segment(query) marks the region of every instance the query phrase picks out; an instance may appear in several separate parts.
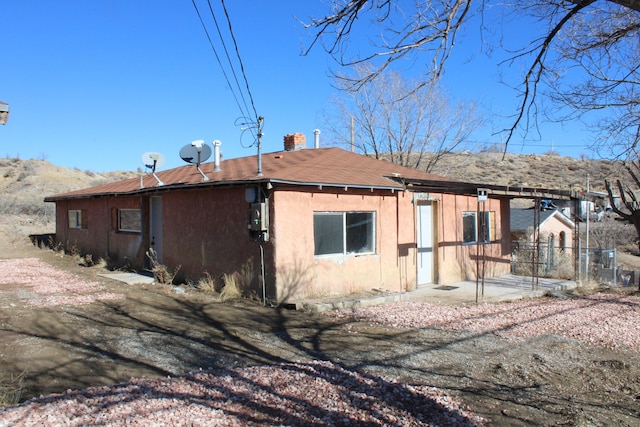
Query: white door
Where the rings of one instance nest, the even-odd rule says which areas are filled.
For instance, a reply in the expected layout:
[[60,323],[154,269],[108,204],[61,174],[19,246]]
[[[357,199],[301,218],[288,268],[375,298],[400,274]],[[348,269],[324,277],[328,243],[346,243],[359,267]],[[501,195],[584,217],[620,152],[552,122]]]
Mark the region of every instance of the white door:
[[417,204],[417,285],[419,286],[433,283],[434,261],[434,233],[433,210],[433,206],[431,202]]
[[161,197],[150,197],[150,249],[155,250],[157,261],[162,263],[162,201]]

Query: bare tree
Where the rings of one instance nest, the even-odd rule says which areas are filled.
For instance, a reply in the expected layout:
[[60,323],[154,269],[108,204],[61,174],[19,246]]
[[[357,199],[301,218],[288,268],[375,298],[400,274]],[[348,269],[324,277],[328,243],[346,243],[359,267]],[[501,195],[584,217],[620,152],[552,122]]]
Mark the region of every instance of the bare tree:
[[[369,74],[352,78],[342,76],[354,91],[397,63],[424,64],[422,78],[414,90],[440,77],[461,33],[469,22],[479,26],[481,36],[490,35],[492,23],[484,20],[486,8],[493,7],[490,16],[495,17],[497,7],[499,14],[535,21],[540,33],[531,33],[530,41],[516,50],[508,52],[510,58],[500,63],[510,67],[517,61],[524,61],[524,71],[516,88],[519,96],[518,106],[510,123],[504,130],[507,135],[506,144],[512,139],[516,131],[536,129],[540,115],[557,120],[579,117],[595,112],[596,119],[592,126],[601,132],[599,143],[615,140],[617,149],[611,153],[622,156],[640,142],[640,117],[638,68],[640,64],[640,0],[540,0],[495,4],[482,0],[416,0],[409,2],[386,0],[334,0],[332,12],[321,18],[313,19],[305,26],[313,32],[313,40],[308,49],[319,43],[332,55],[340,66],[349,67],[360,64],[374,64]],[[349,41],[373,34],[372,27],[379,31],[369,51],[354,51]],[[502,37],[490,40],[494,45],[485,43],[487,51],[503,48]],[[539,99],[542,95],[553,101],[551,110],[542,106]]]
[[640,160],[636,157],[636,161],[626,161],[623,165],[630,177],[632,184],[624,184],[621,179],[617,179],[615,184],[620,198],[620,205],[616,205],[614,186],[610,181],[606,180],[605,185],[613,212],[630,223],[635,227],[638,238],[638,247],[640,251],[640,201],[638,198],[638,190],[640,190]]
[[[332,135],[332,139],[342,145],[350,145],[352,130],[354,135],[354,147],[357,151],[374,156],[379,159],[385,159],[401,165],[430,171],[442,156],[462,147],[472,133],[479,126],[479,119],[473,104],[467,103],[452,105],[442,90],[434,83],[413,89],[413,85],[397,73],[390,71],[386,71],[354,90],[345,79],[337,79],[336,83],[343,96],[335,100],[336,116],[327,121],[327,128]],[[369,74],[371,70],[362,64],[356,67],[356,75],[352,78],[357,79]]]

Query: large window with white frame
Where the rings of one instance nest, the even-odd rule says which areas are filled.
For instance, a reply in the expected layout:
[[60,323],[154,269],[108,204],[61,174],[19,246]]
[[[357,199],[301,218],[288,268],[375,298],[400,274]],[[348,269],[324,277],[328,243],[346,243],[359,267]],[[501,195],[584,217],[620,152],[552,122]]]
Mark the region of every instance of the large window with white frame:
[[314,212],[314,234],[315,256],[375,253],[375,212]]
[[494,212],[484,211],[485,212],[467,211],[463,213],[463,244],[491,243],[495,229],[494,221],[495,216]]

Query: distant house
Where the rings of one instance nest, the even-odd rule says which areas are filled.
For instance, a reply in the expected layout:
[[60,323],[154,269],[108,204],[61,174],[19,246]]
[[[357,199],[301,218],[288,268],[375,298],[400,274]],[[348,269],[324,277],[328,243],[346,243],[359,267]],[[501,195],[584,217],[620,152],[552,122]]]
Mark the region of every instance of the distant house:
[[207,273],[214,277],[233,274],[246,290],[274,302],[292,302],[320,296],[341,295],[375,288],[400,292],[431,284],[444,284],[475,277],[478,264],[482,259],[485,277],[507,273],[510,267],[509,200],[508,196],[489,194],[486,201],[478,202],[477,185],[456,183],[441,177],[335,148],[304,149],[306,142],[303,134],[285,135],[285,150],[256,156],[214,161],[199,166],[188,165],[113,183],[48,197],[44,200],[56,204],[56,240],[68,248],[74,247],[97,258],[106,258],[113,264],[126,264],[141,270],[148,267],[147,251],[153,247],[159,261],[171,269],[179,268],[179,279],[196,281]]
[[540,241],[549,245],[554,248],[562,250],[573,248],[573,243],[575,228],[575,223],[559,209],[541,210],[537,212],[533,209],[512,209],[510,224],[511,238],[513,242],[533,242],[534,236],[537,227]]

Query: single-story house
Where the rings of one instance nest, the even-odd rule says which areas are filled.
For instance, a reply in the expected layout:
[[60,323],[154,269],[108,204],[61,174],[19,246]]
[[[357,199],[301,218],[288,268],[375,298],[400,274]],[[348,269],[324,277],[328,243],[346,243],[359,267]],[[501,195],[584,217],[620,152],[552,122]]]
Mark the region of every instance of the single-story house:
[[531,209],[512,209],[510,222],[511,238],[513,242],[526,242],[533,243],[536,231],[538,232],[540,241],[549,244],[553,247],[563,250],[572,248],[574,246],[573,242],[576,225],[573,220],[568,217],[560,209],[544,210],[539,210]]
[[336,148],[307,149],[304,134],[285,135],[285,149],[279,152],[222,160],[216,151],[213,162],[144,174],[139,177],[48,197],[44,200],[56,204],[56,241],[67,248],[74,247],[82,253],[109,260],[111,264],[126,264],[141,271],[149,266],[148,251],[153,248],[159,262],[171,269],[179,269],[177,279],[196,281],[206,273],[216,278],[226,274],[235,275],[246,290],[273,302],[293,302],[315,297],[344,294],[373,289],[401,292],[430,284],[445,284],[476,277],[480,261],[484,277],[508,273],[510,269],[509,196],[485,191],[481,201],[476,184],[463,185],[438,176]]

